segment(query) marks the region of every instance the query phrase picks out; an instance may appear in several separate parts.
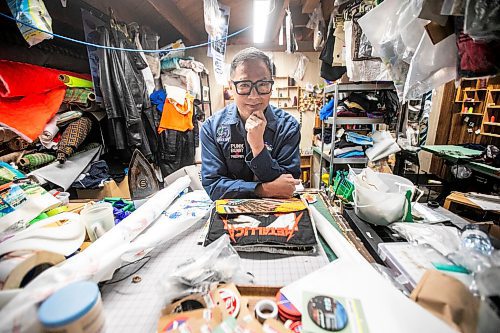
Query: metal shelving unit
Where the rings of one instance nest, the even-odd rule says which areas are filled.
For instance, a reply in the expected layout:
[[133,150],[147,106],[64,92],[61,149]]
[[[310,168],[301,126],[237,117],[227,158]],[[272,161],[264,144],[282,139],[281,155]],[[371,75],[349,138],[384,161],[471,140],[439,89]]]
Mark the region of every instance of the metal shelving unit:
[[[372,125],[372,130],[374,129],[374,125],[383,123],[384,119],[376,119],[365,117],[337,117],[336,112],[339,100],[339,93],[362,91],[395,90],[394,86],[392,82],[369,82],[365,83],[356,83],[334,84],[324,87],[323,104],[324,106],[326,103],[326,94],[334,93],[334,99],[333,116],[321,122],[322,143],[319,151],[313,149],[315,152],[320,154],[319,168],[320,172],[318,187],[319,189],[321,186],[321,172],[324,159],[330,161],[329,172],[329,179],[328,186],[332,183],[333,168],[334,164],[366,164],[369,160],[366,158],[336,158],[332,155],[335,149],[335,135],[337,125]],[[325,124],[332,124],[332,141],[331,154],[324,153],[324,144]]]

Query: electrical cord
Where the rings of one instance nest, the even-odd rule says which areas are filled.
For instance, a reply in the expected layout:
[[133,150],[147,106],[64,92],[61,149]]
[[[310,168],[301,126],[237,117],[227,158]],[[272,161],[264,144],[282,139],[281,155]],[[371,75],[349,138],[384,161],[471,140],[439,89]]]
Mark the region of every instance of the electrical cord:
[[[144,50],[123,48],[121,48],[101,45],[87,42],[47,31],[21,21],[11,16],[7,15],[3,13],[0,13],[0,16],[24,25],[39,31],[58,38],[79,44],[103,49],[120,51],[133,52],[156,53],[168,52],[173,49]],[[212,41],[194,45],[188,46],[181,48],[176,48],[172,50],[179,51],[182,51],[210,45],[212,43],[228,39],[237,35],[251,28],[251,26],[248,26],[233,33],[226,36],[226,37],[217,39]]]
[[151,258],[151,256],[146,256],[137,260],[126,264],[117,269],[115,273],[113,274],[116,274],[121,270],[126,267],[140,262],[144,260],[144,262],[136,269],[131,273],[126,275],[126,276],[116,280],[111,280],[105,281],[100,283],[101,286],[113,284],[123,281],[127,279],[135,274],[147,264]]

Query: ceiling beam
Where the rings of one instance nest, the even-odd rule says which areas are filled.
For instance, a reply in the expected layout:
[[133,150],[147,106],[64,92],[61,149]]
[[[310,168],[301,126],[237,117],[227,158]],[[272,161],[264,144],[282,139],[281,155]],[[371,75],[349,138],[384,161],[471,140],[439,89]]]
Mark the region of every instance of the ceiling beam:
[[179,11],[177,5],[170,0],[146,0],[150,5],[178,31],[185,37],[187,41],[191,43],[195,43],[200,41],[204,39],[202,32],[195,29],[194,26],[198,26],[198,24],[193,23]]
[[273,28],[271,31],[271,40],[277,40],[280,29],[283,24],[283,22],[285,15],[285,9],[287,9],[289,5],[289,0],[284,0],[279,8],[278,14],[276,16],[276,20]]
[[314,9],[320,1],[321,0],[306,0],[304,4],[303,3],[302,12],[304,14],[310,14],[312,13]]

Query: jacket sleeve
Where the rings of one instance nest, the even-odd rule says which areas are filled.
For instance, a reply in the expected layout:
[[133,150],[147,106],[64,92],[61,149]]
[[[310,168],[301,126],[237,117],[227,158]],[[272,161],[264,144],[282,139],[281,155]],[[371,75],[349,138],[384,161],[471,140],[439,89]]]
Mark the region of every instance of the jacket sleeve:
[[247,155],[245,159],[248,165],[260,181],[265,182],[269,182],[274,180],[282,174],[290,174],[296,179],[300,178],[300,155],[299,146],[301,137],[300,134],[300,125],[295,125],[295,124],[279,135],[283,135],[280,146],[274,148],[279,150],[274,160],[266,147],[256,156],[254,158],[251,152]]
[[210,119],[203,124],[200,134],[200,138],[202,159],[202,166],[201,171],[203,187],[213,201],[223,198],[252,198],[256,197],[255,193],[255,189],[259,182],[249,182],[239,179],[233,179],[229,177],[224,155],[220,147],[215,140],[215,134],[211,127]]

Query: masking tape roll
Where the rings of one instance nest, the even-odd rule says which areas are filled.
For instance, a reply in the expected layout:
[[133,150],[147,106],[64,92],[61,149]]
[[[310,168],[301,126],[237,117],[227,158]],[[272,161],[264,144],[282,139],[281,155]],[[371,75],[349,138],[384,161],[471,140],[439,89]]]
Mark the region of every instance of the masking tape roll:
[[278,308],[275,302],[270,300],[264,299],[265,300],[260,300],[255,306],[255,311],[257,319],[262,323],[266,320],[269,319],[276,319],[278,314]]
[[[59,254],[42,250],[20,250],[18,251],[14,251],[4,255],[0,261],[0,288],[1,290],[20,288],[33,279],[41,272],[65,260],[65,257]],[[31,272],[35,267],[39,270],[35,272]],[[33,276],[27,276],[29,272]]]

